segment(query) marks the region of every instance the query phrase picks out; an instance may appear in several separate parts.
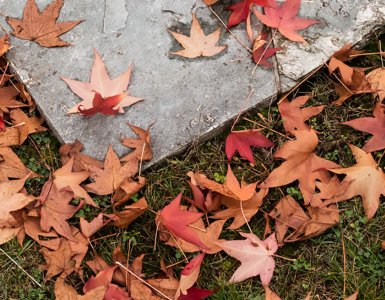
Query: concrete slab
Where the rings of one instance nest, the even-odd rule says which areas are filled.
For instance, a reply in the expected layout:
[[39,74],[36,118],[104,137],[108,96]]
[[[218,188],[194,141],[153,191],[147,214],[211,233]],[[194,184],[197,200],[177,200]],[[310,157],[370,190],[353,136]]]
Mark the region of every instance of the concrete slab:
[[[188,144],[211,134],[238,114],[240,110],[248,110],[275,97],[278,91],[284,91],[295,85],[296,81],[325,61],[336,50],[347,42],[356,43],[374,31],[384,29],[385,7],[383,0],[318,0],[303,2],[300,15],[317,19],[322,23],[301,32],[310,44],[300,45],[277,37],[276,42],[285,49],[277,56],[280,75],[261,68],[252,76],[254,66],[245,49],[227,33],[223,32],[219,43],[229,45],[226,51],[212,58],[202,58],[191,60],[171,56],[167,53],[181,48],[165,29],[174,27],[188,33],[192,10],[196,13],[206,32],[211,32],[220,25],[200,0],[82,0],[66,0],[59,20],[87,20],[62,37],[75,46],[64,48],[45,49],[32,42],[12,38],[13,47],[9,55],[12,65],[32,94],[51,127],[63,142],[71,142],[76,138],[84,142],[86,152],[102,159],[110,142],[120,154],[128,152],[119,142],[119,138],[133,135],[125,123],[130,122],[144,128],[156,121],[151,132],[155,156],[153,163],[182,150]],[[80,101],[60,79],[58,75],[88,82],[92,64],[94,47],[101,53],[112,77],[122,73],[132,63],[135,67],[129,91],[134,96],[146,99],[128,109],[126,114],[112,117],[98,115],[91,118],[66,115],[66,111]],[[26,0],[0,0],[0,10],[3,14],[15,17],[21,17]],[[234,28],[235,34],[246,40],[244,26]],[[52,0],[36,0],[41,9]],[[252,88],[254,92],[248,103],[244,102]],[[0,23],[8,29],[5,20],[1,18]]]

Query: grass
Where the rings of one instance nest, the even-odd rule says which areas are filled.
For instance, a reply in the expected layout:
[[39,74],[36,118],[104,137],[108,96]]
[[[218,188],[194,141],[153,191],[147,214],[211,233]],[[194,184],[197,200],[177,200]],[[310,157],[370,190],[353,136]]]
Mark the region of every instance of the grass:
[[[307,241],[288,244],[278,250],[278,254],[295,261],[276,258],[276,267],[270,287],[284,299],[302,299],[310,292],[319,299],[342,299],[343,295],[349,295],[359,289],[361,299],[385,299],[385,251],[381,249],[380,242],[385,239],[385,204],[383,200],[375,217],[368,222],[364,216],[361,198],[339,204],[340,224],[320,236]],[[228,166],[224,151],[224,143],[227,132],[223,134],[202,144],[194,144],[182,155],[168,159],[165,163],[145,171],[143,175],[148,179],[148,185],[137,197],[145,196],[153,210],[158,211],[180,192],[189,195],[187,171],[197,170],[222,183]],[[329,106],[318,116],[310,120],[311,126],[318,131],[320,142],[316,152],[321,156],[336,162],[345,167],[355,163],[347,144],[350,143],[362,147],[368,136],[339,123],[356,118],[370,115],[375,102],[370,95],[360,95],[353,98],[340,107]],[[130,259],[145,252],[144,272],[148,277],[160,274],[159,262],[162,258],[168,266],[182,261],[181,252],[158,242],[154,252],[155,234],[154,214],[148,211],[126,229],[105,228],[96,234],[95,251],[110,263],[113,249],[120,244],[126,254],[130,248]],[[14,240],[0,247],[44,287],[39,288],[5,256],[0,253],[0,267],[1,299],[53,299],[53,281],[43,283],[43,273],[38,267],[45,262],[38,251],[40,247],[27,237],[22,248]],[[199,286],[217,291],[210,299],[253,300],[264,299],[264,291],[257,277],[238,284],[229,284],[228,280],[239,264],[236,260],[222,253],[206,257],[201,272]],[[34,135],[23,145],[14,149],[28,167],[43,176],[29,181],[26,186],[29,193],[38,195],[51,170],[60,167],[58,150],[59,144],[49,131]],[[269,172],[281,162],[272,158],[273,150],[255,149],[256,166],[235,157],[232,167],[238,177],[250,183],[265,178]],[[326,105],[336,98],[331,81],[323,69],[304,84],[296,94],[313,93],[310,105]],[[281,146],[287,139],[273,131],[284,132],[276,106],[258,111],[271,122],[264,124],[275,131],[263,130],[264,134]],[[282,195],[279,189],[272,189],[261,207],[262,211],[270,211]],[[254,233],[262,237],[265,224],[261,211],[249,223]],[[280,189],[300,202],[301,196],[295,183]],[[372,57],[356,60],[363,65],[379,65],[380,61]],[[93,217],[96,212],[93,208],[87,207],[78,212],[78,216]],[[225,239],[236,239],[240,237],[236,231],[225,231],[220,236]],[[70,282],[80,290],[83,283],[77,276],[70,276]],[[252,123],[242,120],[237,125],[237,129],[254,127]],[[247,118],[263,123],[255,112],[247,114]],[[101,197],[94,200],[108,208],[108,199]],[[174,270],[179,274],[183,264],[177,264]],[[91,275],[91,271],[85,266],[85,278]],[[378,160],[384,151],[379,151],[373,155]],[[86,260],[93,258],[90,250]],[[385,159],[379,165],[385,167]],[[241,230],[248,231],[245,225]]]

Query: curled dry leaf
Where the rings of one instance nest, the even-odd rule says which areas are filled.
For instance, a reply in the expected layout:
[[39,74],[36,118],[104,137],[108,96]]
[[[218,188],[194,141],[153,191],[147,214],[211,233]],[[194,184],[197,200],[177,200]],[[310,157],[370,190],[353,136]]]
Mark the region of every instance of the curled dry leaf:
[[[20,94],[20,91],[13,85],[3,87],[2,88],[0,84],[0,112],[9,113],[9,109],[23,107],[29,106],[14,99]],[[2,74],[0,77],[0,81],[2,79],[1,78]]]
[[0,245],[4,244],[16,237],[22,228],[23,227],[11,228],[1,228],[0,226]]
[[362,149],[367,152],[371,152],[381,150],[385,148],[385,105],[377,103],[373,111],[373,117],[365,117],[341,123],[347,125],[354,128],[354,129],[369,133],[373,135],[373,137],[367,141]]
[[197,256],[194,257],[184,268],[181,273],[181,276],[178,289],[175,295],[175,299],[178,299],[181,294],[183,295],[187,295],[187,290],[191,288],[195,283],[198,279],[200,271],[200,268],[204,258],[205,255],[206,254],[202,253]]
[[55,23],[59,16],[60,11],[64,3],[64,0],[56,0],[49,4],[41,13],[34,0],[27,0],[24,10],[22,19],[16,19],[7,17],[6,20],[13,30],[12,34],[19,38],[33,41],[44,47],[69,46],[70,44],[60,39],[59,36],[69,31],[83,21],[70,21]]
[[80,228],[83,235],[88,238],[90,237],[111,221],[111,219],[109,219],[105,221],[104,218],[105,215],[103,213],[99,213],[99,215],[89,222],[84,219],[85,218],[80,217]]
[[259,275],[264,286],[268,286],[273,275],[275,264],[273,257],[272,257],[278,248],[277,242],[274,233],[264,241],[260,240],[258,237],[250,233],[248,234],[240,232],[241,236],[245,237],[247,240],[236,240],[220,242],[219,244],[226,253],[240,261],[241,261],[241,265],[231,277],[230,282],[240,282],[254,276]]
[[264,9],[265,15],[254,9],[254,13],[261,22],[266,25],[272,28],[276,28],[281,34],[287,38],[292,41],[298,42],[302,42],[306,43],[303,37],[296,31],[304,29],[319,22],[317,20],[301,18],[297,17],[301,3],[301,0],[286,0],[281,6],[275,5],[275,7],[265,7]]
[[215,55],[223,51],[227,46],[215,46],[218,42],[220,37],[221,29],[219,28],[214,32],[206,36],[199,23],[197,19],[195,14],[192,14],[192,23],[189,37],[169,30],[168,31],[182,46],[185,49],[174,52],[169,52],[172,54],[188,58],[195,58],[201,56],[210,57]]
[[11,178],[16,178],[20,179],[29,176],[29,178],[34,178],[39,176],[39,175],[26,168],[23,163],[18,156],[14,153],[10,147],[0,147],[0,182],[4,182]]
[[[186,198],[188,201],[201,210],[206,213],[210,212],[215,211],[220,207],[221,203],[221,195],[220,195],[209,190],[205,195],[201,189],[193,183],[192,182],[188,182],[193,194],[193,200]],[[194,173],[192,172],[188,172],[188,176],[194,177]]]
[[65,81],[72,91],[78,96],[84,100],[79,103],[68,111],[67,114],[78,113],[79,111],[79,107],[82,106],[82,109],[89,109],[93,107],[93,101],[95,96],[95,92],[99,93],[101,97],[106,98],[113,97],[124,93],[125,97],[117,104],[115,108],[119,108],[119,113],[124,113],[124,108],[132,105],[139,101],[144,100],[141,98],[136,98],[129,95],[127,91],[131,75],[132,69],[131,67],[124,73],[112,80],[110,78],[108,74],[104,63],[98,52],[94,49],[94,56],[95,54],[94,63],[92,69],[90,82],[82,82],[63,77],[61,79]]
[[262,147],[269,148],[274,146],[274,143],[267,139],[264,135],[260,133],[260,130],[256,129],[252,130],[233,131],[227,136],[225,150],[228,161],[231,161],[232,158],[237,151],[239,152],[240,156],[246,159],[253,164],[255,163],[251,149],[251,146],[258,147]]
[[297,130],[308,130],[311,128],[304,122],[312,117],[317,115],[323,111],[324,105],[319,106],[303,107],[309,99],[309,96],[301,96],[296,98],[289,102],[287,98],[285,98],[279,102],[278,107],[281,117],[283,121],[283,125],[287,133],[291,133]]
[[121,159],[123,161],[131,161],[135,160],[140,161],[147,161],[152,159],[153,155],[151,147],[149,131],[152,125],[151,124],[147,130],[145,130],[130,123],[126,123],[138,137],[138,139],[131,138],[127,138],[122,140],[122,144],[127,147],[135,150]]
[[111,216],[113,220],[113,222],[111,222],[111,225],[116,226],[120,228],[125,228],[135,220],[141,215],[148,209],[148,204],[145,198],[143,197],[136,202],[128,206],[125,206],[123,210],[119,211],[114,210],[112,215]]
[[344,182],[351,182],[349,186],[342,195],[337,196],[325,201],[324,204],[327,205],[331,203],[335,203],[348,200],[356,196],[361,196],[366,216],[369,220],[374,216],[380,203],[380,197],[381,195],[385,196],[385,175],[382,170],[375,161],[370,153],[367,153],[361,149],[353,145],[349,145],[352,152],[357,163],[353,167],[334,169],[330,169],[331,172],[338,174],[347,174],[343,181]]
[[268,35],[267,31],[258,35],[253,44],[253,52],[252,54],[253,60],[255,64],[263,66],[267,68],[271,68],[272,66],[271,62],[268,59],[273,56],[279,51],[283,49],[278,47],[277,48],[271,47],[269,46],[269,42],[267,41]]

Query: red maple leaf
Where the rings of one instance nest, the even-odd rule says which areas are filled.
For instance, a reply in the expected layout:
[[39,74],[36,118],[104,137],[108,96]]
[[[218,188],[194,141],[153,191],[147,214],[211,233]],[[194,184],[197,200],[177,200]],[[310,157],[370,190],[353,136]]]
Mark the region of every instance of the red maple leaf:
[[0,132],[4,131],[5,129],[5,122],[1,115],[0,116]]
[[255,63],[255,64],[264,66],[267,68],[271,68],[271,64],[268,60],[268,58],[272,57],[277,52],[281,50],[283,48],[277,48],[269,47],[268,44],[267,40],[268,36],[268,33],[262,33],[255,39],[253,47],[253,52],[252,56]]
[[250,13],[250,7],[253,3],[254,4],[264,7],[277,7],[277,5],[274,0],[243,0],[239,2],[228,7],[227,9],[232,11],[232,12],[229,18],[228,24],[228,28],[230,28],[246,20]]
[[127,96],[123,93],[110,97],[103,98],[100,93],[99,93],[95,91],[95,95],[93,99],[92,106],[92,107],[87,109],[83,109],[83,107],[81,104],[78,108],[79,113],[84,116],[92,116],[98,113],[104,114],[107,115],[115,115],[119,113],[119,107],[115,107]]
[[252,163],[254,163],[253,153],[250,148],[251,146],[260,147],[273,147],[274,143],[272,142],[263,135],[256,129],[252,129],[254,130],[233,131],[227,136],[226,141],[226,149],[225,149],[228,160],[230,161],[234,155],[237,150],[242,157],[248,160]]
[[373,117],[368,117],[360,118],[342,123],[342,124],[347,125],[354,128],[354,129],[372,134],[374,136],[370,139],[369,139],[362,149],[366,152],[371,152],[380,150],[385,148],[385,105],[378,103],[373,112]]
[[180,209],[180,203],[182,196],[181,192],[170,204],[163,208],[159,216],[159,221],[174,235],[190,243],[198,246],[203,249],[207,249],[195,232],[193,228],[189,227],[188,225],[196,221],[204,214],[190,211],[185,211]]
[[297,33],[298,30],[304,29],[318,22],[317,20],[302,18],[296,16],[300,8],[301,0],[288,0],[280,6],[270,7],[264,7],[265,14],[263,14],[257,10],[254,10],[254,13],[262,23],[272,28],[277,28],[280,33],[284,36],[290,40],[298,42],[306,42],[302,36]]

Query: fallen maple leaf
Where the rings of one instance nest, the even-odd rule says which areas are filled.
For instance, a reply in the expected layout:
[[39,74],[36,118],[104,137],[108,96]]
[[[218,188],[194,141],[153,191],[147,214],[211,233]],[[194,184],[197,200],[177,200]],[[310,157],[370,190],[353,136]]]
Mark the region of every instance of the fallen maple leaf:
[[5,131],[6,125],[5,127],[5,122],[2,116],[0,114],[0,132],[1,132]]
[[22,229],[22,227],[10,228],[5,227],[1,228],[0,226],[0,245],[4,244],[8,242],[18,235],[18,234]]
[[111,194],[118,189],[121,184],[126,180],[136,174],[138,170],[138,164],[127,163],[122,166],[121,165],[119,158],[110,144],[105,158],[104,165],[103,169],[93,165],[86,166],[90,173],[90,176],[94,182],[86,185],[86,191],[99,195],[106,195]]
[[250,6],[253,4],[258,5],[264,7],[277,7],[276,1],[272,0],[241,0],[241,1],[230,6],[226,9],[232,11],[231,15],[230,15],[227,27],[230,28],[246,20],[248,17],[250,13]]
[[56,281],[55,284],[55,296],[57,300],[103,300],[105,296],[106,292],[106,287],[102,286],[101,286],[90,291],[84,295],[79,295],[73,287],[69,285],[64,282],[64,279],[59,277]]
[[120,160],[124,161],[131,161],[135,159],[138,161],[147,161],[152,159],[153,155],[151,147],[149,131],[151,127],[151,124],[147,130],[145,130],[132,124],[128,123],[127,124],[134,132],[138,137],[138,139],[131,138],[127,138],[122,140],[122,144],[127,147],[135,149],[135,150],[127,155]]
[[29,175],[29,178],[34,178],[39,176],[39,175],[26,168],[23,163],[18,156],[14,153],[10,147],[0,147],[0,182],[6,181],[11,178],[16,178],[20,179],[25,177],[25,176]]
[[323,207],[324,205],[323,200],[327,200],[342,194],[344,193],[351,183],[346,181],[342,183],[340,181],[337,176],[333,176],[333,177],[328,178],[325,180],[316,182],[316,186],[319,190],[320,192],[313,195],[312,199],[311,200],[310,205],[314,207]]
[[301,96],[296,98],[289,102],[287,98],[285,98],[279,102],[278,107],[281,117],[283,121],[283,125],[287,133],[292,133],[294,130],[309,129],[311,128],[304,122],[307,120],[323,111],[325,105],[317,106],[313,106],[302,108],[310,98],[309,96]]
[[375,107],[373,111],[373,117],[367,117],[361,118],[341,123],[347,125],[354,128],[354,129],[369,133],[373,135],[373,137],[367,141],[362,149],[367,152],[371,152],[380,150],[385,148],[385,105],[378,103]]
[[372,90],[379,99],[379,101],[383,101],[385,98],[385,68],[377,68],[366,75],[366,78],[370,85]]
[[267,148],[275,146],[273,145],[275,144],[268,139],[257,129],[253,129],[253,130],[233,131],[232,130],[226,139],[226,143],[225,150],[228,161],[230,161],[234,155],[237,150],[241,156],[249,161],[253,164],[255,163],[252,152],[250,148],[251,146],[258,147],[265,147]]
[[143,197],[136,202],[128,206],[125,206],[123,210],[119,211],[113,210],[114,213],[111,217],[113,218],[113,222],[111,224],[120,228],[125,228],[135,220],[141,215],[148,209],[148,204],[145,198]]
[[57,0],[48,5],[41,13],[34,0],[27,0],[24,10],[22,19],[18,19],[7,17],[6,20],[13,29],[12,34],[19,38],[33,41],[44,47],[69,46],[70,44],[60,39],[59,36],[69,31],[83,21],[71,21],[56,23],[61,9],[64,3],[64,0]]
[[319,22],[316,20],[310,19],[300,18],[296,16],[300,8],[301,0],[286,0],[281,6],[271,7],[264,7],[265,14],[263,14],[257,10],[254,10],[254,13],[261,22],[266,25],[272,28],[277,28],[280,33],[284,36],[290,40],[298,42],[306,42],[302,36],[297,33],[298,29],[299,31]]
[[98,216],[89,222],[85,220],[85,219],[81,217],[79,221],[80,223],[80,228],[83,235],[88,238],[90,237],[99,230],[111,221],[111,219],[109,219],[105,221],[103,219],[105,215],[103,213],[99,213]]
[[41,196],[41,205],[42,203],[40,225],[42,230],[46,232],[50,231],[51,227],[55,229],[59,234],[65,237],[70,240],[74,240],[70,226],[66,220],[70,219],[83,205],[82,200],[77,207],[70,204],[74,197],[73,191],[64,190],[64,189],[59,190],[51,181],[47,181],[42,190]]
[[104,63],[98,52],[94,48],[94,53],[95,57],[91,73],[90,83],[77,81],[69,78],[61,77],[61,79],[65,81],[72,91],[78,96],[84,100],[66,112],[70,114],[79,112],[80,105],[84,111],[93,107],[93,101],[95,97],[95,93],[99,93],[102,98],[108,98],[122,95],[122,97],[124,96],[114,108],[119,110],[120,113],[124,113],[124,108],[132,105],[139,101],[144,100],[141,98],[136,98],[131,96],[126,92],[128,87],[131,75],[132,69],[131,67],[124,73],[112,80],[110,78],[108,74]]
[[[193,228],[191,228],[197,235],[202,242],[207,248],[203,251],[208,254],[213,254],[219,252],[221,249],[216,243],[222,231],[225,220],[221,220],[213,222],[206,228],[202,219],[198,219],[198,220],[192,223]],[[180,238],[175,238],[167,232],[162,232],[162,228],[159,228],[160,233],[159,235],[161,240],[165,242],[168,245],[182,250],[187,253],[197,252],[201,250],[198,246],[187,242]]]
[[213,5],[219,1],[220,0],[203,0],[203,2],[207,5]]
[[279,47],[276,48],[272,47],[270,47],[268,41],[267,43],[268,33],[266,32],[257,36],[257,37],[254,41],[253,45],[252,54],[253,60],[255,64],[264,66],[267,68],[271,68],[272,66],[268,59],[274,55],[279,51],[283,49]]
[[295,130],[293,133],[297,140],[286,142],[274,155],[273,157],[287,159],[280,166],[272,171],[264,182],[259,185],[260,188],[265,188],[276,187],[288,184],[296,180],[299,180],[299,187],[306,203],[310,203],[312,197],[315,189],[315,180],[327,176],[323,170],[340,167],[335,163],[319,157],[313,152],[316,148],[318,143],[318,138],[316,132],[313,130]]
[[186,295],[181,294],[177,300],[201,300],[205,299],[210,296],[214,294],[214,292],[210,290],[195,288],[196,287],[191,287],[193,288],[188,289]]
[[11,86],[0,87],[0,111],[4,112],[5,113],[9,113],[9,109],[14,108],[28,106],[25,104],[15,100],[15,97],[20,94],[20,91],[13,85],[9,85]]
[[24,143],[28,136],[30,134],[43,132],[47,130],[48,129],[40,125],[45,121],[41,118],[39,118],[35,116],[28,118],[28,117],[21,109],[15,108],[17,109],[12,109],[10,113],[10,116],[13,122],[13,125],[18,125],[17,128],[19,130],[20,136],[20,144]]
[[51,230],[47,232],[42,230],[40,224],[40,218],[36,217],[27,217],[23,224],[24,226],[25,233],[40,245],[47,248],[51,250],[57,250],[59,247],[60,243],[60,239],[57,233],[53,230]]
[[349,186],[344,193],[333,198],[325,201],[324,204],[327,205],[331,203],[335,203],[353,198],[355,196],[361,196],[366,216],[369,220],[374,216],[378,208],[380,201],[380,195],[385,195],[385,175],[382,170],[375,161],[370,153],[367,153],[361,149],[353,145],[349,145],[352,152],[357,163],[352,167],[336,169],[330,169],[331,172],[338,174],[347,174],[343,181],[344,182],[351,182]]
[[241,265],[231,277],[230,282],[240,282],[251,277],[259,275],[261,279],[262,284],[268,286],[273,275],[275,264],[273,257],[272,257],[278,248],[277,242],[274,233],[264,241],[260,240],[258,237],[251,233],[248,234],[240,232],[240,235],[246,238],[246,240],[237,240],[221,242],[219,244],[226,253],[240,261],[241,261]]
[[181,294],[186,295],[187,294],[187,290],[193,287],[199,276],[200,270],[201,265],[206,254],[202,253],[197,256],[194,257],[184,268],[181,273],[181,276],[178,289],[175,295],[175,299],[178,299]]
[[76,172],[72,172],[72,167],[74,163],[74,156],[68,162],[59,169],[54,172],[53,177],[53,182],[56,187],[60,190],[66,188],[68,188],[73,191],[75,197],[83,198],[86,204],[98,207],[98,206],[84,189],[79,185],[89,177],[90,172],[86,171]]
[[0,38],[0,56],[3,56],[9,49],[11,45],[10,44],[9,40],[9,36],[10,35],[6,34],[4,36]]
[[81,115],[86,116],[92,116],[98,113],[100,113],[106,115],[117,115],[119,112],[119,108],[116,108],[119,104],[126,96],[127,95],[123,93],[118,95],[113,96],[104,98],[97,92],[95,92],[95,95],[92,102],[92,107],[87,109],[88,108],[83,108],[83,105],[79,105],[78,110]]
[[0,214],[0,227],[11,227],[16,220],[11,213],[12,212],[19,210],[23,208],[30,203],[35,200],[35,197],[28,195],[24,193],[20,193],[24,186],[27,177],[20,180],[14,180],[6,182],[0,183],[0,207],[1,205]]
[[221,29],[219,28],[214,32],[206,36],[203,31],[197,19],[195,14],[192,14],[192,23],[189,37],[169,30],[168,31],[182,46],[185,49],[174,52],[170,52],[170,54],[178,55],[183,57],[190,58],[195,58],[201,56],[210,57],[215,55],[223,51],[227,46],[215,46],[218,42],[220,37]]
[[[215,211],[220,207],[221,203],[221,195],[220,195],[209,190],[205,195],[200,188],[193,183],[192,182],[188,182],[193,194],[193,200],[192,200],[188,198],[186,199],[191,203],[197,208],[201,209],[202,211],[206,213],[210,212]],[[192,174],[192,179],[194,175],[190,172],[186,175]]]
[[214,214],[213,218],[218,219],[227,220],[230,218],[235,218],[228,228],[228,229],[235,230],[242,226],[252,218],[259,210],[264,198],[268,193],[268,189],[259,189],[258,193],[254,193],[253,197],[251,199],[242,202],[242,209],[240,201],[234,199],[229,197],[222,197],[222,204],[228,208],[218,212]]
[[176,237],[182,238],[182,239],[203,249],[207,249],[193,229],[187,225],[190,224],[201,218],[203,214],[195,212],[188,211],[184,211],[180,209],[180,203],[182,196],[181,192],[170,204],[163,208],[157,218],[157,222],[159,222],[162,224]]

